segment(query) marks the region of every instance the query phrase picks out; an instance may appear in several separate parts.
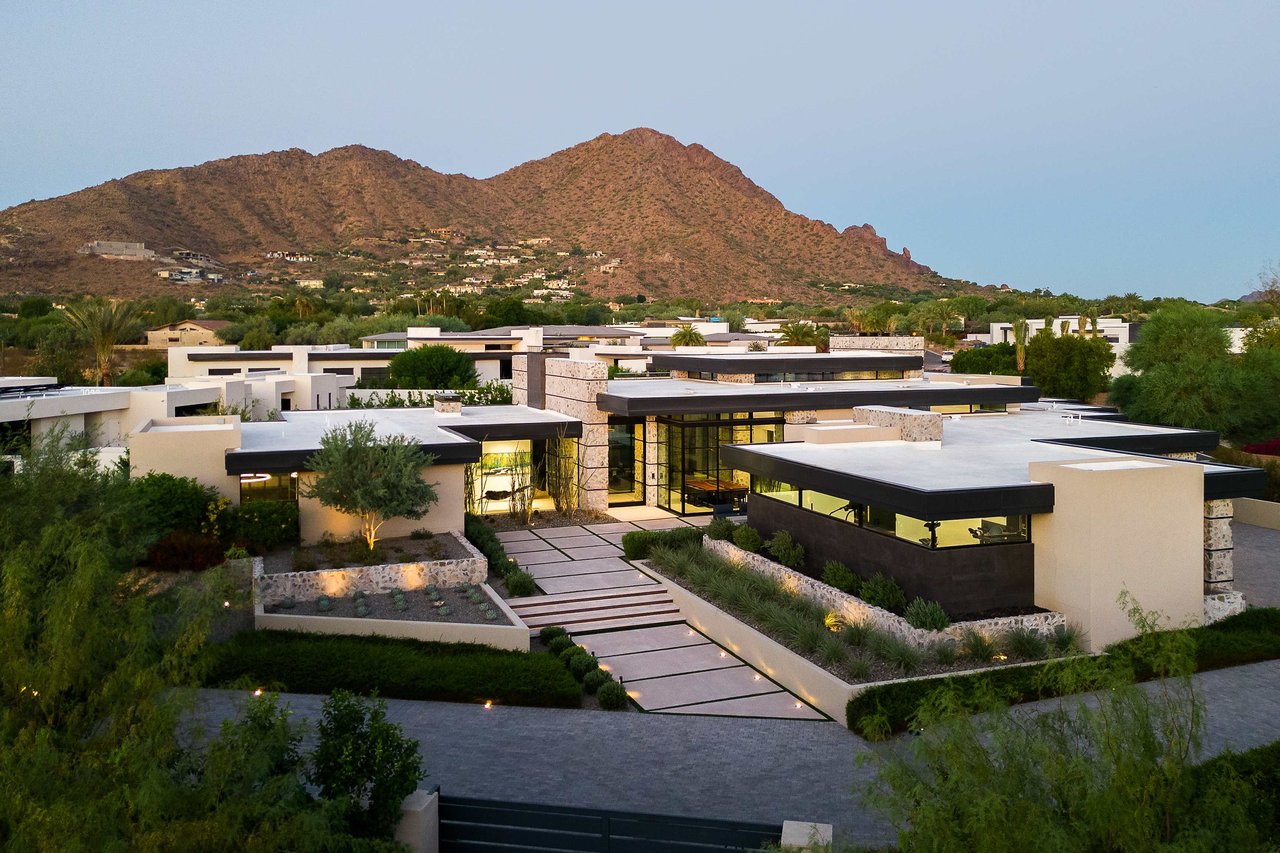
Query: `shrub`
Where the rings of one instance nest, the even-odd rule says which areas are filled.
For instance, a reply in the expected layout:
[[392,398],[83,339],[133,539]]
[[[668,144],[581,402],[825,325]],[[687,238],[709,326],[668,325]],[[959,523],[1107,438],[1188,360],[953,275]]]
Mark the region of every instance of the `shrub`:
[[860,593],[861,586],[861,580],[855,573],[844,564],[838,561],[829,560],[823,565],[822,576],[823,582],[841,591],[856,596]]
[[654,548],[660,546],[676,548],[686,544],[700,543],[704,532],[700,528],[690,527],[683,527],[669,530],[655,531],[633,531],[623,534],[622,545],[625,557],[629,560],[647,559]]
[[217,539],[197,532],[176,530],[169,533],[153,545],[149,551],[148,562],[152,569],[159,571],[180,571],[191,570],[200,571],[222,563],[224,558],[224,549]]
[[937,663],[944,666],[949,666],[955,663],[959,655],[959,650],[953,640],[945,639],[933,643],[930,649]]
[[899,669],[902,674],[909,676],[918,670],[923,663],[923,654],[917,647],[908,642],[886,634],[877,634],[871,640],[869,645],[873,653],[878,657]]
[[763,539],[760,533],[753,527],[747,524],[737,526],[733,533],[733,541],[736,546],[746,551],[754,553],[758,553],[763,545]]
[[231,513],[230,526],[232,542],[256,554],[266,553],[287,544],[296,544],[299,539],[298,505],[291,501],[253,501],[238,505]]
[[248,551],[243,548],[237,546],[233,546],[227,549],[224,554],[224,559],[229,561],[234,560],[247,559],[250,555]]
[[895,613],[901,614],[906,606],[905,594],[897,582],[878,572],[862,584],[860,598],[867,603]]
[[388,366],[390,387],[406,389],[456,390],[475,387],[478,379],[473,360],[466,354],[446,345],[438,344],[401,351],[391,359]]
[[324,704],[318,730],[318,743],[312,755],[311,783],[317,786],[323,798],[337,801],[354,831],[359,835],[390,838],[400,822],[402,800],[415,790],[423,775],[417,740],[405,736],[401,726],[385,721],[386,703],[382,700],[365,700],[345,691],[336,691]]
[[293,569],[296,571],[310,571],[316,569],[317,561],[315,555],[308,551],[299,551],[295,550],[293,557]]
[[722,541],[731,539],[736,527],[734,523],[728,519],[723,517],[716,517],[704,528],[707,537],[713,540],[718,540]]
[[194,479],[153,472],[131,480],[129,486],[130,515],[141,523],[148,534],[145,538],[153,542],[172,532],[199,533],[205,521],[207,506],[217,498],[216,490],[201,485]]
[[611,676],[608,672],[598,668],[586,673],[582,680],[583,691],[590,695],[596,694],[600,687],[613,680]]
[[509,594],[513,597],[522,597],[531,596],[537,594],[537,588],[535,580],[531,574],[517,569],[505,575],[503,581]]
[[1049,652],[1049,643],[1045,636],[1038,631],[1025,626],[1017,626],[1006,631],[1001,638],[1001,646],[1008,655],[1027,660],[1040,660],[1046,658]]
[[571,658],[580,653],[586,653],[586,650],[575,643],[572,643],[556,654],[561,663],[568,667]]
[[805,550],[803,546],[795,542],[790,532],[782,530],[775,533],[764,547],[776,561],[787,567],[795,569],[800,567],[804,562]]
[[464,536],[487,558],[490,571],[501,576],[511,571],[510,566],[514,561],[510,560],[496,534],[482,518],[468,513],[464,520]]
[[973,628],[967,628],[961,633],[960,644],[961,653],[964,657],[977,662],[987,662],[992,660],[997,653],[997,648],[988,636]]
[[1070,624],[1055,626],[1051,642],[1055,653],[1059,655],[1069,655],[1081,651],[1083,647],[1080,627]]
[[562,626],[549,625],[541,628],[539,632],[539,639],[545,644],[558,637],[562,637],[567,636],[567,632]]
[[951,624],[949,618],[939,603],[917,597],[906,607],[903,616],[912,627],[925,630],[938,631],[944,630]]
[[562,634],[553,638],[547,642],[548,651],[558,656],[565,650],[575,646],[574,641],[567,635]]
[[288,692],[326,694],[340,688],[364,695],[376,692],[382,697],[429,701],[483,702],[489,700],[512,705],[574,708],[581,707],[580,689],[568,671],[551,654],[505,651],[474,644],[429,643],[391,638],[309,634],[289,631],[254,631],[241,633],[225,643],[210,645],[206,650],[208,669],[203,682],[208,686],[263,686]]
[[579,649],[577,654],[570,657],[568,661],[569,672],[577,679],[581,681],[586,674],[598,668],[598,662],[595,656],[584,650]]
[[627,709],[629,702],[629,698],[623,685],[615,681],[609,681],[598,688],[596,696],[602,709],[610,711],[617,711]]

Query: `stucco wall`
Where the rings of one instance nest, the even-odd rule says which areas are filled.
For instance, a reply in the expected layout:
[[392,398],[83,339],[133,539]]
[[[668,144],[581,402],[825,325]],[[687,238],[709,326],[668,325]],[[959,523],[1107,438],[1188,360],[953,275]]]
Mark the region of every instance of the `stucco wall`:
[[[433,465],[423,469],[424,479],[435,485],[438,499],[421,519],[395,518],[388,520],[379,531],[379,538],[406,536],[416,530],[423,529],[436,533],[462,529],[465,509],[463,465]],[[303,471],[299,478],[299,513],[300,533],[303,544],[313,544],[320,541],[326,532],[334,539],[343,540],[359,535],[359,519],[322,505],[317,499],[302,497],[303,490],[314,482],[315,474]]]
[[1203,594],[1203,473],[1198,466],[1129,457],[1118,457],[1096,463],[1060,462],[1031,463],[1028,474],[1033,481],[1052,483],[1056,492],[1054,512],[1036,517],[1031,531],[1036,549],[1035,600],[1040,607],[1060,611],[1086,632],[1089,649],[1096,651],[1111,643],[1137,634],[1116,599],[1126,590],[1144,609],[1162,614],[1171,626],[1203,624],[1205,604]]
[[226,474],[225,456],[227,449],[240,448],[240,419],[236,416],[216,416],[162,419],[149,422],[141,431],[130,434],[127,439],[132,477],[141,476],[153,471],[166,473],[181,477],[192,477],[202,484],[216,489],[220,495],[239,503],[239,477]]

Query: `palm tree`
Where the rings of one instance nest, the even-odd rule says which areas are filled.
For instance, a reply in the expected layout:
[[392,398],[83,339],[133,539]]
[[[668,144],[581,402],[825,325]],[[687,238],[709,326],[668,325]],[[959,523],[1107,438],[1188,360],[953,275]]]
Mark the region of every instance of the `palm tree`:
[[94,353],[96,365],[95,370],[99,385],[111,386],[114,346],[135,337],[142,331],[135,303],[115,303],[101,299],[97,299],[66,308],[66,314],[69,324],[87,338]]
[[1017,370],[1020,375],[1025,371],[1026,350],[1028,331],[1028,324],[1026,318],[1018,318],[1013,321],[1012,326],[1014,337]]
[[783,346],[812,346],[821,348],[827,345],[829,332],[825,327],[820,327],[810,322],[797,320],[784,323],[778,329],[780,336],[778,343]]
[[670,342],[673,347],[690,346],[703,346],[706,342],[702,333],[693,328],[691,324],[687,324],[680,327],[671,337]]
[[864,325],[868,319],[864,310],[856,308],[849,308],[844,313],[845,319],[849,323],[851,332],[856,333],[863,331]]

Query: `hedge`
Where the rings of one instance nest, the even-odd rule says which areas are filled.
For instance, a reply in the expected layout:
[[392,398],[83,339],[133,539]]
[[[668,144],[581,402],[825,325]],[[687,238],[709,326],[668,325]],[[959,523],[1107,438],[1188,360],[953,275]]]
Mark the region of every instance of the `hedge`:
[[1215,772],[1221,770],[1229,770],[1254,789],[1258,796],[1245,805],[1252,821],[1264,839],[1274,842],[1280,841],[1280,741],[1238,753],[1223,753],[1200,766],[1201,777],[1211,783]]
[[652,531],[642,530],[625,533],[622,538],[622,545],[625,557],[629,560],[647,559],[654,546],[664,546],[675,548],[692,543],[700,543],[703,536],[703,529],[695,527],[682,527],[668,530]]
[[339,688],[365,695],[377,692],[381,697],[431,701],[484,702],[541,707],[577,708],[581,706],[580,685],[552,654],[498,650],[483,645],[431,643],[389,638],[313,634],[288,631],[243,632],[226,643],[208,646],[205,686],[256,686],[284,692],[327,694]]
[[505,574],[502,570],[508,558],[504,548],[495,533],[487,523],[478,516],[467,514],[464,520],[464,535],[488,560],[490,570],[498,574]]
[[[988,691],[1011,705],[1061,695],[1054,669],[1079,664],[1077,660],[1049,660],[1039,664],[996,669],[970,674],[883,685],[869,688],[851,699],[846,706],[846,724],[851,730],[864,735],[881,726],[881,732],[896,733],[908,730],[923,702],[942,687],[954,688],[962,702]],[[1212,625],[1188,630],[1196,644],[1195,663],[1197,672],[1280,658],[1280,608],[1255,608]],[[1149,680],[1154,674],[1133,653],[1143,638],[1136,638],[1109,646],[1106,656],[1091,659],[1099,683],[1113,667],[1131,667],[1140,680]]]

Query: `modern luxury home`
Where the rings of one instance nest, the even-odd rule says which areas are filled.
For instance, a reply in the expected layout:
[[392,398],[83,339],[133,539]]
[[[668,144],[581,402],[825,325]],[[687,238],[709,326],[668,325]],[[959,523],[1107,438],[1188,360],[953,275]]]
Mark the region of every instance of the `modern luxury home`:
[[[328,429],[354,419],[370,419],[380,433],[410,435],[434,458],[428,477],[439,484],[440,502],[422,522],[393,521],[388,534],[459,528],[464,512],[489,514],[572,505],[597,512],[631,504],[650,504],[678,515],[743,513],[765,534],[787,529],[806,550],[805,572],[819,578],[826,560],[840,560],[864,576],[879,572],[898,581],[907,594],[937,601],[954,616],[1053,609],[1085,627],[1095,648],[1128,632],[1115,600],[1123,589],[1176,622],[1203,620],[1207,595],[1225,609],[1242,606],[1231,588],[1231,499],[1261,494],[1263,473],[1198,456],[1218,446],[1217,434],[1133,424],[1111,410],[1045,399],[1018,377],[924,374],[921,355],[892,347],[819,353],[801,351],[653,351],[644,355],[651,374],[610,379],[610,365],[591,346],[558,351],[535,346],[508,353],[515,405],[463,407],[453,395],[439,394],[430,408],[343,410],[352,376],[330,372],[338,358],[387,352],[306,348],[260,353],[171,348],[171,365],[203,368],[199,376],[171,376],[169,385],[129,389],[61,389],[30,380],[0,389],[0,420],[13,435],[35,435],[57,423],[101,433],[100,444],[128,447],[131,469],[196,477],[233,501],[297,500],[304,541],[352,532],[356,523],[298,496],[309,458]],[[243,423],[238,416],[190,416],[214,404],[235,404],[279,420]],[[235,364],[235,374],[211,375],[210,364]],[[275,367],[248,370],[248,360],[263,356]]]

